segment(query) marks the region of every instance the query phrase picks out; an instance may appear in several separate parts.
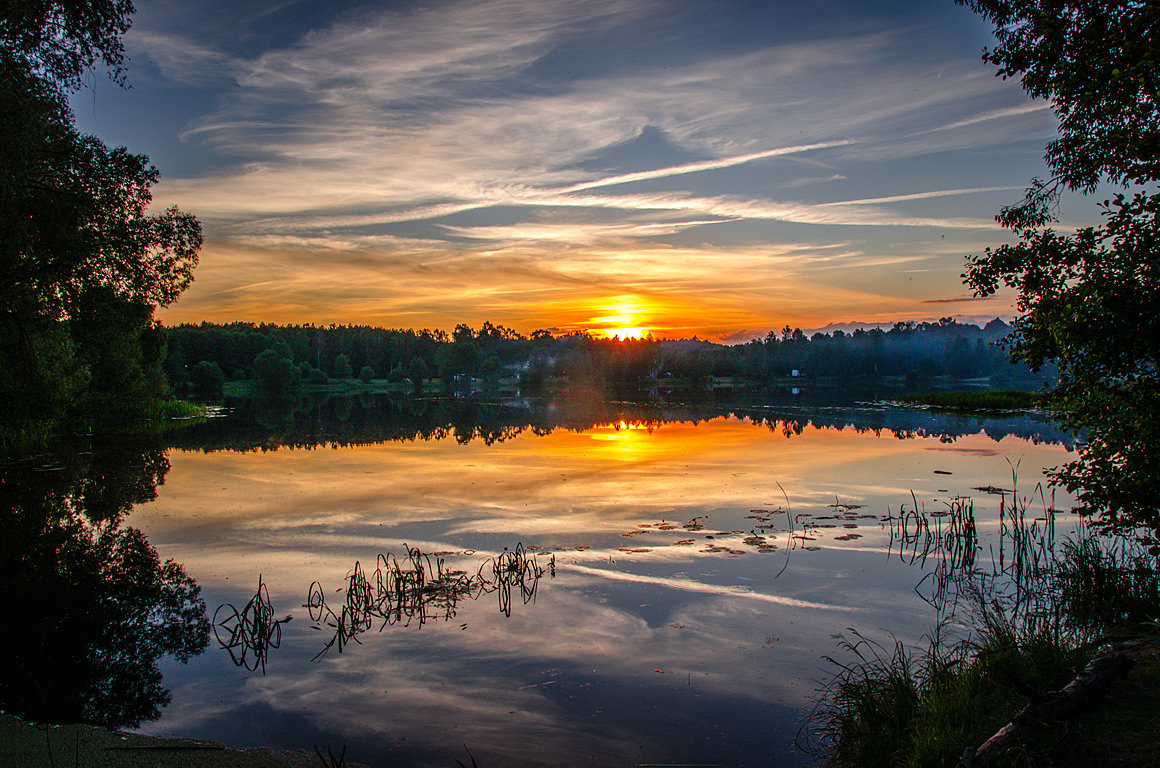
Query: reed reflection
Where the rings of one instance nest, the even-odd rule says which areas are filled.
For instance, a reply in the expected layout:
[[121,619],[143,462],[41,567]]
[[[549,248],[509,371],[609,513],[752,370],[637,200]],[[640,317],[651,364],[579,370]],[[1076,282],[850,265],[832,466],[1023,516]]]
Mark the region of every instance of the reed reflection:
[[378,555],[375,570],[368,576],[357,561],[348,576],[341,605],[336,609],[328,605],[322,585],[315,581],[310,588],[306,605],[315,629],[326,627],[334,630],[334,635],[315,657],[315,661],[336,646],[340,654],[344,647],[379,622],[379,631],[396,624],[421,626],[430,620],[449,620],[455,617],[458,603],[464,599],[475,600],[486,594],[496,594],[501,614],[511,617],[513,594],[518,594],[525,605],[535,600],[539,580],[547,571],[555,575],[555,557],[551,554],[545,567],[540,565],[535,554],[527,552],[520,543],[515,549],[484,560],[474,574],[447,567],[443,558],[425,554],[415,547],[407,547],[407,555],[401,561],[392,553]]
[[158,717],[170,698],[157,666],[167,654],[183,662],[206,648],[209,625],[197,585],[175,561],[162,562],[142,532],[122,524],[132,505],[152,500],[169,467],[163,447],[153,442],[124,439],[65,448],[53,454],[0,465],[0,582],[6,586],[6,619],[0,626],[0,707],[41,722],[86,722],[114,727],[133,726]]
[[213,630],[220,647],[228,652],[233,663],[250,671],[261,669],[264,675],[270,651],[280,648],[282,636],[282,625],[291,621],[292,617],[288,615],[283,619],[275,619],[273,605],[266,587],[259,575],[258,587],[254,595],[240,611],[231,603],[219,605],[213,616]]
[[[513,549],[483,560],[474,573],[448,567],[443,557],[425,553],[416,547],[406,547],[406,555],[400,559],[392,553],[378,554],[374,571],[368,574],[357,560],[348,574],[340,602],[332,604],[318,580],[310,585],[305,604],[314,630],[333,629],[333,635],[313,658],[316,662],[334,648],[341,654],[345,647],[378,624],[379,631],[393,625],[421,627],[430,620],[453,620],[461,600],[477,600],[485,595],[496,595],[499,612],[510,618],[515,596],[525,605],[535,601],[539,580],[546,573],[555,577],[555,554],[549,554],[544,565],[520,543]],[[259,579],[258,590],[242,610],[225,603],[214,612],[214,632],[220,647],[228,652],[235,665],[265,673],[270,651],[280,648],[281,626],[291,620],[290,615],[278,621],[264,583]]]
[[[915,586],[915,592],[934,609],[940,626],[952,622],[962,609],[978,612],[999,612],[1009,624],[1031,632],[1060,622],[1058,576],[1061,555],[1056,536],[1058,510],[1049,503],[1039,487],[1040,504],[1038,510],[1031,499],[1020,498],[1016,490],[1001,495],[996,536],[981,537],[971,498],[956,498],[944,503],[942,508],[929,512],[915,500],[912,507],[901,507],[897,516],[887,517],[890,533],[888,549],[892,556],[926,571]],[[1091,535],[1079,527],[1069,532],[1068,541],[1085,540]]]

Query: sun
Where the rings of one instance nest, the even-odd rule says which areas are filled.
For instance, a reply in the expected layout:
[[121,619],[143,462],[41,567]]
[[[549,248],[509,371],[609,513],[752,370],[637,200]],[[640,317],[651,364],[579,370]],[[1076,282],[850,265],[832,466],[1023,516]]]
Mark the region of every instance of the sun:
[[606,338],[635,339],[639,339],[645,337],[648,333],[648,329],[641,327],[635,327],[631,328],[607,328],[602,331]]
[[646,313],[645,305],[636,296],[624,295],[616,298],[602,305],[601,309],[608,314],[592,318],[592,323],[598,332],[606,338],[639,339],[648,335],[650,329],[638,323]]

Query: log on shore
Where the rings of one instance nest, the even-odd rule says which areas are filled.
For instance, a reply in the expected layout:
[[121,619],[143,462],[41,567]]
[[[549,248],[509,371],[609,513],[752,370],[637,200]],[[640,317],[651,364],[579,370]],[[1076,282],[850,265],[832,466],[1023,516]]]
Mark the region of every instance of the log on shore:
[[1047,728],[1057,721],[1073,717],[1087,709],[1095,698],[1116,678],[1124,676],[1145,652],[1140,643],[1133,642],[1119,645],[1098,655],[1064,688],[1049,695],[1040,701],[1029,704],[1006,725],[976,749],[968,746],[959,763],[959,768],[976,768],[989,765],[1017,744],[1024,742],[1029,735]]

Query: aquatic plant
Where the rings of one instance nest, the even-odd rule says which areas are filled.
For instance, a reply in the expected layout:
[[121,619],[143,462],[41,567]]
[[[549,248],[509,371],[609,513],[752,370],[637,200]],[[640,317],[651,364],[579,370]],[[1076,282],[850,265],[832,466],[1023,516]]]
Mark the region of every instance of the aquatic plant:
[[270,650],[279,648],[281,640],[281,625],[290,622],[291,616],[274,620],[274,609],[266,587],[260,575],[255,593],[241,611],[229,603],[217,606],[213,619],[213,631],[220,647],[228,652],[233,663],[252,672],[260,668],[264,675]]
[[847,662],[829,658],[837,672],[821,690],[817,708],[799,739],[831,766],[935,766],[955,764],[968,746],[979,745],[1023,708],[1065,685],[1101,645],[1127,632],[1149,632],[1160,612],[1160,587],[1156,558],[1139,545],[1099,536],[1082,525],[1062,540],[1056,541],[1056,511],[1037,486],[1040,508],[1033,514],[1031,501],[1013,492],[1001,500],[998,541],[984,548],[979,543],[972,501],[956,498],[932,513],[917,504],[890,517],[890,554],[926,570],[915,591],[937,611],[938,623],[923,647],[911,648],[896,640],[890,649],[853,631],[839,643]]
[[313,659],[317,660],[334,647],[339,651],[380,622],[379,631],[391,624],[422,625],[432,619],[449,620],[455,616],[459,601],[465,598],[477,599],[484,594],[497,594],[501,614],[511,616],[513,592],[519,594],[524,604],[534,601],[538,582],[546,571],[555,576],[555,556],[551,555],[546,566],[541,566],[534,555],[519,544],[512,550],[505,549],[499,556],[485,558],[474,575],[448,568],[443,558],[423,553],[419,548],[406,546],[406,556],[401,560],[391,553],[377,555],[375,570],[368,576],[357,560],[347,577],[341,604],[333,607],[328,603],[322,585],[316,581],[311,584],[305,605],[315,628],[330,627],[335,633]]

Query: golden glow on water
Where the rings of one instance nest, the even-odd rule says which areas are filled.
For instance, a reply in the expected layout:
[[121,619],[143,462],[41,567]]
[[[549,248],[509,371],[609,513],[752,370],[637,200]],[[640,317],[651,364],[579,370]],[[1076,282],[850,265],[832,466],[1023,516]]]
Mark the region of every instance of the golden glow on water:
[[[213,678],[220,666],[194,673],[157,729],[177,730],[183,716],[220,726],[223,711],[243,722],[252,702],[315,724],[339,724],[387,744],[407,732],[410,742],[438,750],[447,739],[430,724],[455,720],[458,737],[491,750],[516,745],[493,764],[520,764],[530,739],[572,762],[600,747],[608,755],[579,761],[593,765],[624,765],[639,760],[640,744],[622,732],[652,733],[656,720],[632,725],[642,690],[666,704],[672,723],[705,716],[702,695],[749,711],[756,702],[806,710],[817,690],[818,660],[850,626],[912,641],[930,630],[929,607],[915,590],[923,566],[885,555],[890,533],[882,518],[915,498],[933,512],[954,495],[975,495],[977,486],[1009,487],[1012,463],[1020,462],[1020,486],[1029,496],[1043,468],[1068,460],[1062,446],[979,433],[944,442],[936,436],[899,439],[892,432],[760,424],[736,418],[659,422],[621,420],[582,430],[525,431],[503,440],[389,442],[331,449],[207,453],[171,450],[171,469],[154,502],[134,509],[130,522],[144,530],[163,558],[175,558],[202,585],[207,602],[245,603],[260,575],[275,604],[296,616],[261,682],[228,693],[238,678]],[[328,634],[311,628],[301,605],[312,581],[332,592],[345,583],[356,560],[369,572],[377,555],[414,546],[471,572],[481,556],[518,542],[556,565],[533,599],[501,614],[495,593],[459,602],[452,620],[377,627],[336,664],[336,651],[319,663],[310,663]],[[577,714],[553,697],[568,685],[589,685],[594,679],[611,692]],[[777,547],[762,553],[742,540],[759,531]],[[995,511],[998,497],[979,496],[977,509]]]
[[[612,536],[643,521],[684,520],[709,513],[726,528],[740,528],[749,509],[790,504],[795,513],[820,513],[836,501],[863,504],[876,515],[886,515],[917,493],[921,500],[976,494],[975,486],[1011,484],[1009,459],[1022,461],[1021,487],[1032,488],[1041,477],[1036,468],[1061,464],[1068,455],[1062,447],[1008,437],[999,442],[979,433],[946,444],[935,438],[898,439],[891,434],[807,427],[795,435],[732,417],[697,422],[613,423],[582,431],[558,429],[544,436],[526,432],[487,447],[480,439],[462,445],[453,440],[383,443],[331,450],[279,450],[260,453],[171,452],[172,467],[157,501],[133,513],[159,543],[168,540],[198,543],[183,559],[205,578],[224,577],[244,561],[268,574],[320,562],[311,552],[325,539],[326,548],[344,547],[357,556],[384,546],[378,538],[393,536],[437,549],[451,548],[440,537],[500,533],[514,540],[566,547],[591,544],[594,538]],[[423,525],[425,543],[406,531],[412,525]],[[860,532],[866,545],[878,528]]]

